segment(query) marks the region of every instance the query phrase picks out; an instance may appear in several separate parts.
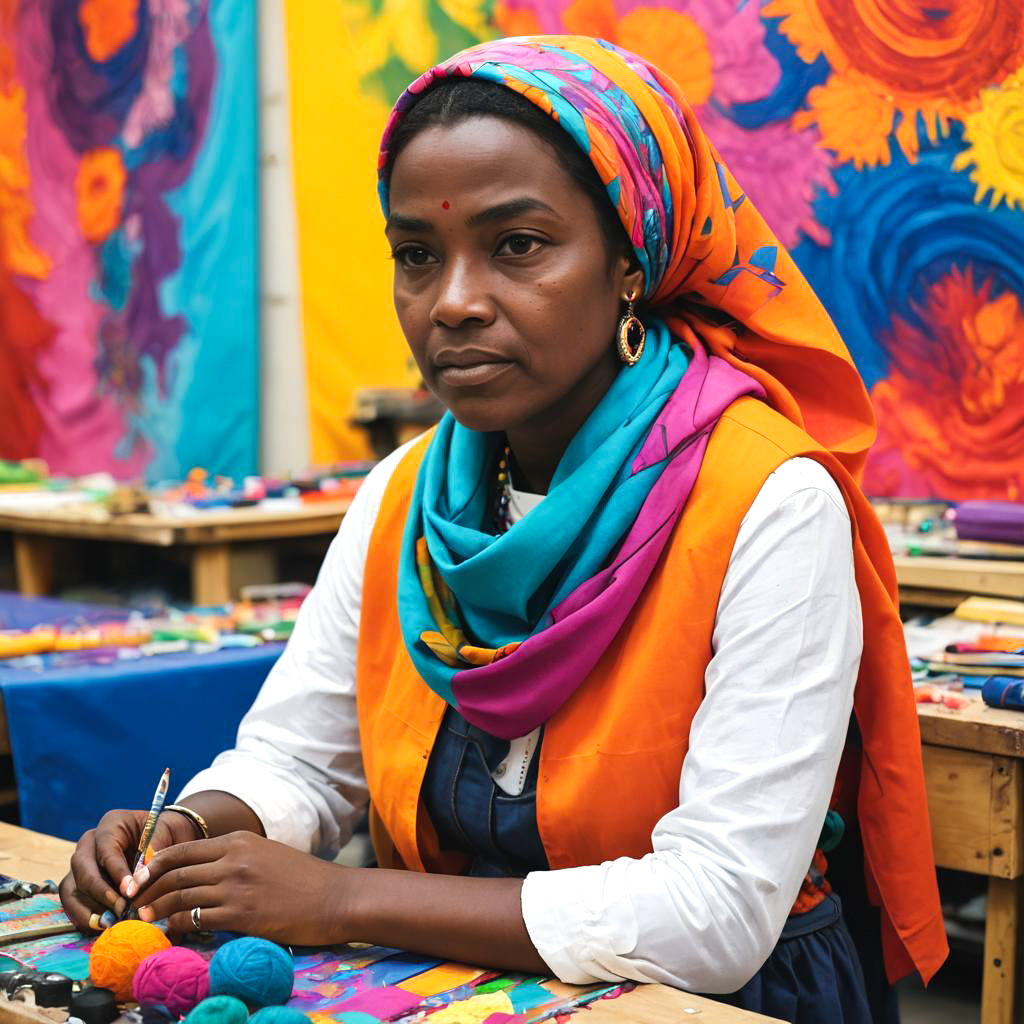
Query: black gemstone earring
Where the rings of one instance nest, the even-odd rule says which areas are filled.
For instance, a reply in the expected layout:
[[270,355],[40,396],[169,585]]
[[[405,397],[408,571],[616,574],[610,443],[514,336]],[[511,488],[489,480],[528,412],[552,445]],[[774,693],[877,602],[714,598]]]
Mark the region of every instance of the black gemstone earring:
[[632,292],[626,297],[627,305],[627,310],[620,320],[617,329],[617,348],[620,359],[628,366],[634,366],[641,358],[645,344],[646,331],[642,323],[633,312],[635,296]]

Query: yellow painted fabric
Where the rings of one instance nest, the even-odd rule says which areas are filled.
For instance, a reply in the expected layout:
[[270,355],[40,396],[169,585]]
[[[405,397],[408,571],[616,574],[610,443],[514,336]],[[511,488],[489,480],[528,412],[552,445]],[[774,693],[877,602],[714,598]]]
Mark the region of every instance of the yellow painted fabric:
[[349,427],[355,389],[366,387],[412,385],[419,381],[392,308],[391,267],[376,190],[377,149],[389,108],[382,95],[361,85],[365,66],[355,60],[359,45],[343,6],[335,0],[286,0],[293,156],[303,328],[313,461],[320,463],[368,454],[364,432]]

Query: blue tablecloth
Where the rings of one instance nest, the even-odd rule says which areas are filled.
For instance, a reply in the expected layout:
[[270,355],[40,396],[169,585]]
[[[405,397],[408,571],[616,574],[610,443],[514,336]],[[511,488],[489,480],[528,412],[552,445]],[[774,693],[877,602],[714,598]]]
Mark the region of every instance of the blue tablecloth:
[[31,629],[38,625],[69,626],[79,623],[89,624],[126,619],[130,612],[124,608],[64,601],[48,597],[26,597],[14,592],[0,591],[0,630],[16,630]]
[[[0,686],[8,723],[23,827],[73,840],[95,824],[105,811],[117,807],[147,808],[162,770],[172,767],[171,797],[219,752],[233,746],[237,726],[284,646],[278,644],[201,654],[164,655],[104,665],[38,671],[0,667]],[[25,627],[41,622],[57,622],[66,611],[72,619],[93,614],[91,621],[111,618],[111,610],[52,601],[1,595],[0,628]]]

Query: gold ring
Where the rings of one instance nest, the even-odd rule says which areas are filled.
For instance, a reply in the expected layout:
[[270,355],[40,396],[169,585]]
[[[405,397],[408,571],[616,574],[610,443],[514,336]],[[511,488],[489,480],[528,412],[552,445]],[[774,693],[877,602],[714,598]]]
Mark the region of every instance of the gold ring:
[[197,931],[202,931],[201,920],[201,908],[196,907],[191,910],[191,919],[194,926]]
[[91,913],[88,923],[90,929],[97,931],[102,930],[100,919],[100,915],[96,913]]

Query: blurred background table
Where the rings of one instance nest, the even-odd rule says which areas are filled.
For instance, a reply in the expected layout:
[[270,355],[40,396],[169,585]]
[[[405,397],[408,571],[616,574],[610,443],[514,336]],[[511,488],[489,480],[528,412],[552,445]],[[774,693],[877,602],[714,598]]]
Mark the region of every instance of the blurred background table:
[[[76,838],[111,807],[148,805],[154,785],[165,767],[172,766],[172,792],[179,788],[219,752],[233,746],[238,724],[285,645],[271,642],[257,647],[160,655],[64,668],[40,669],[10,667],[10,662],[0,661],[0,799],[6,801],[0,812],[11,818],[16,808],[21,825],[64,838]],[[0,629],[27,629],[41,622],[57,625],[107,622],[128,617],[129,610],[0,593]]]
[[251,508],[200,510],[182,516],[142,512],[114,515],[99,507],[68,506],[44,510],[0,511],[0,531],[9,531],[13,536],[17,589],[26,596],[51,595],[61,540],[114,541],[152,547],[182,549],[191,569],[191,601],[197,605],[217,605],[228,601],[244,584],[273,582],[279,578],[275,563],[275,542],[291,538],[322,536],[326,539],[335,534],[350,503],[349,499],[319,501],[290,508]]
[[1024,559],[902,554],[897,554],[894,559],[900,590],[901,603],[905,606],[922,606],[951,609],[966,597],[973,595],[983,595],[1022,600],[1024,596]]

